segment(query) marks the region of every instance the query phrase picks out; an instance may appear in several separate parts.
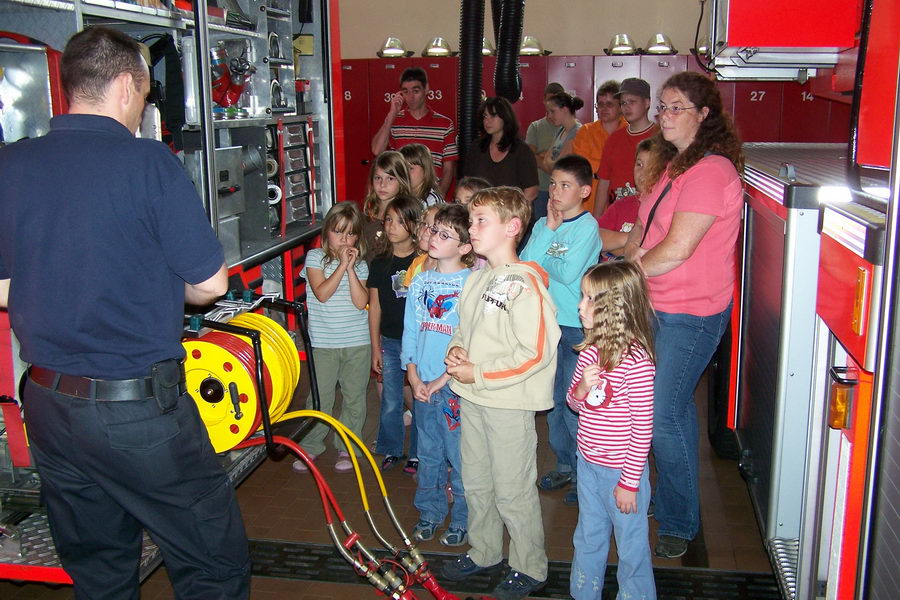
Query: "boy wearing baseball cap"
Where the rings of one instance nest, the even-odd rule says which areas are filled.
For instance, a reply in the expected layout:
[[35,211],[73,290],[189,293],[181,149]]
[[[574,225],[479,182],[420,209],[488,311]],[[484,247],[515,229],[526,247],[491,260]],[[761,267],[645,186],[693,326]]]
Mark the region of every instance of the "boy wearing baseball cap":
[[623,118],[628,122],[628,126],[613,132],[606,142],[597,175],[599,182],[594,209],[594,216],[599,218],[610,204],[618,198],[635,194],[636,187],[633,177],[633,159],[638,143],[656,134],[659,130],[658,126],[649,120],[648,115],[651,103],[651,90],[648,82],[638,78],[627,78],[621,82],[618,93],[614,96],[619,101]]

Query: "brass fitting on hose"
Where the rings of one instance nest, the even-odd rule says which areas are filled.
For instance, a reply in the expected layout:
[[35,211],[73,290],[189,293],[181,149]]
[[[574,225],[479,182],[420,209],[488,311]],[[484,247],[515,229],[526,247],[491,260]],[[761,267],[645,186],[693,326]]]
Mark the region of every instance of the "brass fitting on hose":
[[408,557],[404,558],[411,561],[415,561],[412,567],[408,568],[409,570],[414,571],[418,569],[418,567],[426,563],[424,557],[417,546],[413,546],[409,548],[409,552]]
[[396,574],[393,570],[386,566],[382,565],[383,568],[379,568],[379,571],[385,580],[386,579],[392,589],[397,590],[403,587],[404,583],[404,580]]

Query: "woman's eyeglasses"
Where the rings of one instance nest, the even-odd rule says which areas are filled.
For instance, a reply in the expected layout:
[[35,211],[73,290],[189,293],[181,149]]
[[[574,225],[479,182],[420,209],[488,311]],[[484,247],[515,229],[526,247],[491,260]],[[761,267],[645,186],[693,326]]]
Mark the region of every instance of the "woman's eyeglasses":
[[656,107],[656,108],[659,115],[663,115],[666,111],[670,112],[673,116],[677,116],[688,110],[698,108],[695,106],[690,106],[686,107],[678,106],[668,106],[661,104]]

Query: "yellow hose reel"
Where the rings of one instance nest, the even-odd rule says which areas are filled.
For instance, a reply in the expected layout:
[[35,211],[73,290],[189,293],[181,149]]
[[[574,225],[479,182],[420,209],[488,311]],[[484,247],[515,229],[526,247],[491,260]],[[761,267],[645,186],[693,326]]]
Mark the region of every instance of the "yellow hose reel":
[[[185,369],[187,389],[195,400],[213,446],[217,454],[231,449],[261,427],[261,406],[256,382],[255,359],[251,338],[217,331],[213,331],[198,338],[182,341],[186,352]],[[245,313],[232,319],[229,324],[259,331],[264,363],[263,375],[271,422],[277,422],[287,411],[300,375],[300,359],[292,339],[282,327],[267,317],[252,313]]]

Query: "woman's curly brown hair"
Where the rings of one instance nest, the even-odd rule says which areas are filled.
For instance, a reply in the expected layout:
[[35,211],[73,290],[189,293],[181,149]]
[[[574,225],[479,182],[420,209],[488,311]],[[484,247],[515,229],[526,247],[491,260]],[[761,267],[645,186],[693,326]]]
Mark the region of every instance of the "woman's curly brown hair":
[[693,141],[684,151],[679,153],[670,163],[668,171],[670,178],[674,179],[693,166],[708,154],[719,154],[729,159],[740,174],[743,170],[744,160],[740,139],[735,128],[731,116],[724,112],[721,96],[713,81],[696,72],[683,72],[671,76],[664,84],[662,89],[673,88],[685,95],[699,110],[705,107],[709,110],[706,118],[702,121]]
[[580,351],[592,345],[598,349],[598,364],[608,371],[616,367],[628,352],[635,350],[635,344],[642,346],[655,363],[655,355],[651,322],[652,309],[645,277],[639,267],[634,263],[626,261],[615,261],[598,264],[588,269],[582,280],[583,288],[592,300],[589,310],[593,310],[593,326],[585,329],[585,340],[574,349]]

